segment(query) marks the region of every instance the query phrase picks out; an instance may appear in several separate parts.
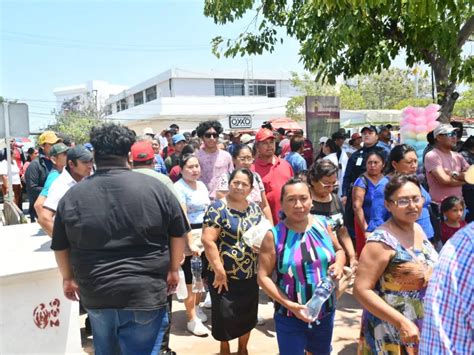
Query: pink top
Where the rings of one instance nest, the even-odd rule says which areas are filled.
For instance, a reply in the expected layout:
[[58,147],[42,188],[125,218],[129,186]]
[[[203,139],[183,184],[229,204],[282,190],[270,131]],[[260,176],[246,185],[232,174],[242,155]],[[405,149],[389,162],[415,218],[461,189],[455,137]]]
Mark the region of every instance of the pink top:
[[211,200],[215,199],[216,187],[218,178],[225,173],[232,172],[234,168],[231,155],[227,152],[219,149],[213,153],[206,153],[202,148],[195,153],[199,161],[201,169],[201,180],[206,186],[210,192],[210,196]]
[[441,183],[431,174],[432,171],[439,167],[443,168],[445,172],[449,175],[453,172],[464,172],[469,166],[469,165],[461,154],[454,152],[445,153],[436,148],[426,154],[424,162],[427,175],[427,179],[429,187],[429,191],[433,202],[440,204],[445,197],[452,196],[462,197],[462,186],[452,187],[454,186],[448,186]]

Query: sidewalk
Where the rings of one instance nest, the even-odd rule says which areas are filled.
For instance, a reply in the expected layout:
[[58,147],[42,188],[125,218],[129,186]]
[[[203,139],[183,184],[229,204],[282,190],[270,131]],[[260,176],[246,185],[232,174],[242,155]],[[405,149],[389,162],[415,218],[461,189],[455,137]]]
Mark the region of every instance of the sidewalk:
[[[333,354],[349,355],[356,354],[357,350],[357,344],[360,328],[361,307],[351,294],[345,293],[338,302],[333,338]],[[186,329],[186,316],[183,303],[174,299],[173,304],[173,314],[170,345],[171,349],[179,355],[184,354],[191,354],[195,355],[208,354],[217,354],[219,350],[219,342],[213,339],[211,335],[207,337],[199,337],[191,335]],[[261,355],[278,353],[278,349],[273,320],[273,305],[264,294],[260,290],[259,316],[263,317],[266,321],[264,325],[258,326],[252,331],[249,343],[249,354],[256,354]],[[83,335],[83,341],[87,340],[83,351],[87,352],[92,350],[90,337],[86,340]],[[210,310],[203,308],[209,319],[205,324],[210,330],[211,316]],[[231,341],[231,351],[236,352],[237,348],[237,340]]]

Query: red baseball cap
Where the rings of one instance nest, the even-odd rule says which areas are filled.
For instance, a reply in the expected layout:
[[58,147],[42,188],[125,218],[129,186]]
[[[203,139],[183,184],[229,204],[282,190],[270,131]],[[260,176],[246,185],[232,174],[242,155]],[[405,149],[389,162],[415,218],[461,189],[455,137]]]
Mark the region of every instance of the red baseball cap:
[[361,138],[361,134],[357,133],[354,133],[353,135],[352,133],[351,140],[355,140],[359,138]]
[[271,130],[264,128],[262,128],[257,132],[255,140],[256,142],[260,142],[264,141],[268,139],[275,139],[274,134]]
[[136,143],[132,145],[131,150],[132,157],[133,161],[139,162],[143,162],[149,160],[154,159],[154,151],[152,147],[152,143],[148,141],[142,141]]

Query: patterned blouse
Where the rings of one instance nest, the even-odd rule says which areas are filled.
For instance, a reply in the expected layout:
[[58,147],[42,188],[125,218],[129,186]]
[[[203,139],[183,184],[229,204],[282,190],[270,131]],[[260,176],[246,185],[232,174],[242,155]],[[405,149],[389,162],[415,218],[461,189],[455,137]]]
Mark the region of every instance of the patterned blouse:
[[220,228],[221,230],[217,243],[217,247],[225,270],[230,279],[239,280],[249,279],[256,276],[257,255],[253,251],[242,239],[243,234],[251,227],[259,223],[263,219],[263,214],[259,206],[254,203],[250,203],[246,210],[242,212],[228,207],[224,200],[217,200],[210,205],[205,214],[203,223],[203,227],[211,227]]
[[[328,267],[335,262],[336,256],[332,240],[330,235],[331,229],[324,216],[313,216],[314,222],[311,228],[302,233],[288,229],[284,222],[281,222],[272,229],[275,243],[277,270],[277,285],[288,297],[292,301],[302,304],[306,304],[313,295],[315,287],[320,281],[320,280],[328,275]],[[335,310],[336,301],[335,292],[322,306],[318,319],[322,319],[328,314]],[[291,312],[276,302],[276,311],[280,314],[292,317],[294,316]]]
[[[387,303],[416,324],[420,331],[424,315],[423,300],[425,293],[434,265],[437,260],[437,254],[429,241],[425,238],[422,245],[422,249],[412,252],[407,251],[392,234],[382,229],[378,229],[367,239],[367,243],[374,242],[382,243],[393,249],[395,253],[377,283],[374,291]],[[406,345],[401,344],[398,330],[393,325],[374,316],[365,309],[362,316],[361,338],[360,336],[358,354],[404,354],[417,353],[417,349],[407,349]]]

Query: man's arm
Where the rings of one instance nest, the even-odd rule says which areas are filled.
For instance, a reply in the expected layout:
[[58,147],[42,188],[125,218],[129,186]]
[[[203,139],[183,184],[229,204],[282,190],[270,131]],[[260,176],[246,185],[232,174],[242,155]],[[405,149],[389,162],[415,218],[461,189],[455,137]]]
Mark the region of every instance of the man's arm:
[[[37,212],[38,218],[38,222],[44,231],[51,237],[52,237],[54,224],[54,218],[55,212],[47,208],[43,207],[39,208],[41,209],[36,209],[36,202],[35,205],[35,209]],[[42,196],[41,195],[38,199],[42,198]]]
[[63,278],[63,290],[65,297],[73,301],[79,301],[79,288],[76,282],[75,282],[71,264],[70,263],[70,252],[69,248],[64,250],[56,250],[54,251],[57,264],[61,274]]
[[33,161],[28,168],[29,177],[30,178],[26,179],[29,186],[28,187],[29,191],[33,192],[39,195],[40,194],[43,187],[39,185],[40,172],[40,168],[39,164],[34,161]]
[[355,163],[355,159],[356,155],[354,153],[349,159],[347,164],[345,173],[343,179],[342,192],[341,192],[343,197],[347,197],[348,190],[352,179],[352,171],[354,167]]
[[459,175],[458,177],[453,177],[452,175],[448,175],[445,171],[443,167],[439,166],[434,169],[428,172],[429,173],[440,183],[448,186],[455,187],[461,186],[465,184],[465,181],[459,179]]

